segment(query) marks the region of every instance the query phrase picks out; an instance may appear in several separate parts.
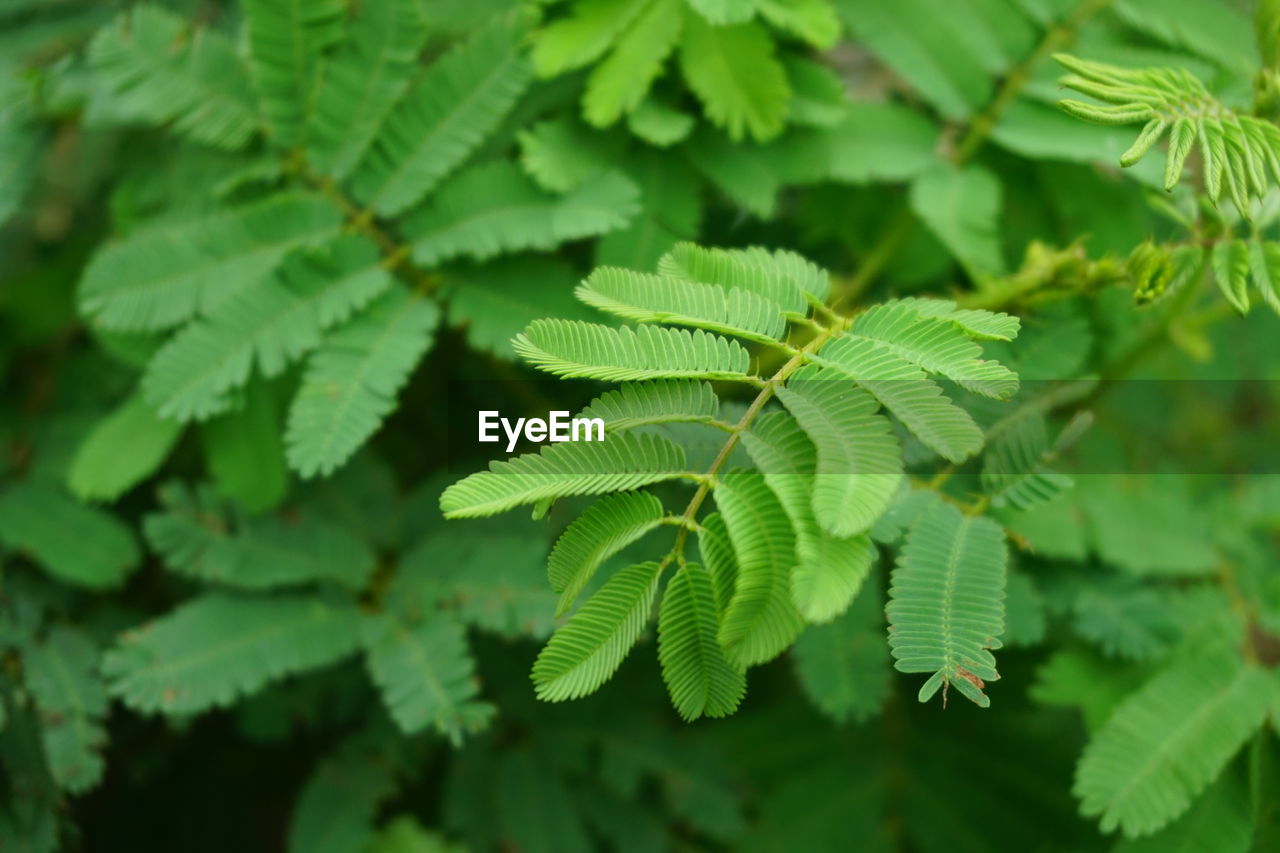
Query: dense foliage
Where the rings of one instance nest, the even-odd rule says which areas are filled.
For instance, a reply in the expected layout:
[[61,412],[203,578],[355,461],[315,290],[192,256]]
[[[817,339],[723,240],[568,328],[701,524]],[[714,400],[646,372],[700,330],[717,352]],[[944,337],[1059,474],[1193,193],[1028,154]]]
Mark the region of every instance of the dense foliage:
[[[589,850],[1280,850],[1280,332],[1280,2],[1270,0],[421,0],[8,0],[0,15],[0,850],[580,851]],[[605,421],[605,441],[503,447],[476,442],[477,411],[536,418],[558,409]]]

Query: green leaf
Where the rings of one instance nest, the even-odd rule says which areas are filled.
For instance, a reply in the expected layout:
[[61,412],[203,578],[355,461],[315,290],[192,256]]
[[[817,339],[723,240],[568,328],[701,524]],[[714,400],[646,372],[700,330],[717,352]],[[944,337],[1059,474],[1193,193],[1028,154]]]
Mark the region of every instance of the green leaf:
[[660,147],[668,147],[686,139],[692,131],[695,123],[694,118],[688,114],[671,107],[656,99],[651,97],[641,100],[627,116],[627,127],[633,134],[652,145]]
[[1081,590],[1074,602],[1074,627],[1081,636],[1097,645],[1107,655],[1135,661],[1148,661],[1161,657],[1180,636],[1179,614],[1173,607],[1169,596],[1155,589],[1128,581],[1098,584]]
[[408,617],[415,619],[425,606],[444,608],[466,625],[512,640],[530,637],[540,639],[548,637],[556,624],[554,613],[557,597],[546,583],[547,537],[542,529],[514,531],[506,521],[495,520],[491,523],[473,522],[455,530],[452,524],[426,534],[401,560],[387,599]]
[[480,145],[511,109],[531,81],[531,72],[521,47],[522,29],[505,17],[449,51],[422,75],[391,111],[352,177],[356,196],[381,216],[394,216],[414,204],[457,167]]
[[1250,269],[1254,285],[1262,297],[1264,302],[1280,314],[1280,243],[1253,239],[1249,245]]
[[841,26],[835,5],[829,0],[753,0],[760,14],[772,25],[795,35],[817,48],[825,50],[834,46],[840,34]]
[[1247,314],[1250,308],[1250,299],[1248,291],[1248,279],[1250,271],[1250,252],[1246,241],[1236,239],[1219,242],[1212,249],[1211,260],[1215,279],[1222,294],[1235,309],[1242,314]]
[[78,629],[60,625],[52,628],[45,640],[26,646],[22,652],[22,662],[26,685],[42,718],[41,737],[50,771],[58,786],[73,794],[83,793],[99,784],[105,767],[102,752],[108,739],[103,724],[108,708],[106,691],[98,672],[98,651],[88,637]]
[[374,737],[358,734],[343,741],[339,747],[319,762],[301,787],[289,820],[288,853],[348,853],[368,850],[375,834],[375,825],[380,805],[395,793],[401,781],[403,759]]
[[283,148],[291,147],[301,140],[308,115],[312,109],[322,52],[343,38],[343,19],[346,9],[345,0],[243,0],[250,56],[257,88],[273,142]]
[[886,608],[889,625],[889,640],[896,667],[900,672],[932,674],[919,693],[920,702],[928,701],[940,688],[953,686],[982,708],[991,703],[983,691],[985,683],[999,678],[991,650],[1000,648],[1004,625],[1004,593],[1007,553],[1002,530],[988,519],[964,516],[950,504],[938,503],[912,525],[891,580],[890,600]]
[[722,614],[726,610],[734,592],[738,570],[735,554],[722,516],[718,513],[712,513],[703,519],[698,535],[699,549],[702,559],[702,563],[711,578],[718,612]]
[[759,142],[776,136],[784,129],[791,93],[784,68],[775,56],[775,44],[767,29],[755,22],[723,27],[711,26],[699,16],[687,14],[680,52],[680,61],[687,83],[703,104],[708,118],[736,141],[748,134]]
[[122,241],[105,244],[88,263],[80,283],[80,304],[82,312],[103,328],[124,331],[152,331],[177,325],[200,313],[209,313],[238,293],[264,281],[292,248],[320,243],[337,233],[342,212],[319,196],[286,192],[234,209],[175,224],[166,223],[135,232]]
[[536,33],[533,40],[532,61],[539,76],[549,77],[585,66],[602,56],[641,13],[653,4],[653,0],[576,0],[569,15],[554,21]]
[[405,217],[404,230],[413,247],[414,260],[425,267],[462,254],[481,261],[502,253],[530,249],[549,250],[562,243],[598,235],[625,226],[638,211],[638,194],[635,186],[618,172],[607,172],[590,177],[566,195],[558,196],[542,191],[514,164],[504,160],[481,164],[459,173],[440,188],[429,203]]
[[742,435],[742,441],[753,461],[764,474],[766,482],[783,506],[796,536],[796,564],[791,573],[791,596],[798,612],[809,622],[818,623],[830,621],[848,607],[864,580],[875,553],[865,535],[846,537],[833,536],[818,524],[812,505],[818,491],[815,480],[818,453],[796,420],[783,412],[772,412],[757,418],[751,429]]
[[68,474],[68,487],[72,494],[83,500],[115,500],[154,473],[163,463],[182,432],[181,425],[158,418],[139,394],[135,393],[99,422],[79,445]]
[[1248,19],[1241,10],[1231,7],[1223,7],[1211,0],[1181,0],[1175,5],[1153,0],[1120,0],[1115,9],[1123,21],[1141,31],[1172,46],[1183,47],[1241,75],[1255,71],[1258,61]]
[[606,127],[616,122],[622,115],[631,113],[643,100],[661,72],[662,66],[675,47],[682,28],[682,0],[652,0],[628,30],[619,37],[613,50],[589,75],[583,100],[583,115],[588,122],[597,127]]
[[159,554],[172,572],[198,580],[254,590],[313,583],[334,583],[356,591],[364,587],[374,570],[375,557],[368,544],[346,529],[310,512],[290,512],[290,516],[244,517],[206,487],[190,490],[175,482],[160,489],[163,511],[146,515],[143,526],[149,546]]
[[727,136],[704,125],[698,128],[683,150],[699,173],[714,187],[734,203],[762,220],[771,219],[775,214],[782,178],[776,156],[771,158],[768,148],[747,146],[734,143]]
[[874,306],[858,315],[852,326],[852,333],[879,341],[895,352],[927,371],[951,379],[966,390],[996,399],[1007,399],[1018,391],[1018,377],[1008,369],[993,360],[983,359],[983,349],[968,338],[962,330],[945,317],[932,317],[916,311],[912,302],[897,302]]
[[1241,853],[1261,849],[1256,838],[1254,810],[1250,808],[1249,793],[1239,773],[1228,768],[1191,807],[1184,815],[1154,835],[1122,840],[1114,847],[1114,853],[1164,853],[1202,851],[1206,853]]
[[315,250],[291,252],[271,276],[231,297],[172,337],[152,358],[143,379],[143,391],[162,416],[183,420],[202,419],[227,409],[232,401],[228,392],[246,383],[254,363],[265,377],[278,375],[288,364],[319,346],[323,331],[344,320],[390,286],[391,278],[374,246],[365,239],[344,235]]
[[695,562],[681,567],[668,583],[659,614],[659,656],[665,681],[674,706],[683,719],[691,721],[702,716],[722,717],[734,713],[745,692],[745,675],[728,662],[717,640],[718,614],[711,576]]
[[829,371],[812,372],[803,371],[775,392],[812,441],[817,453],[812,498],[814,516],[823,529],[836,536],[847,537],[867,531],[888,505],[902,481],[902,458],[897,440],[888,421],[878,414],[876,401],[865,392],[848,386],[847,381]]
[[750,20],[755,14],[756,0],[686,0],[688,6],[709,23],[718,26],[741,23]]
[[970,165],[960,168],[941,166],[921,174],[912,184],[910,198],[912,208],[975,280],[1004,273],[1005,267],[1000,241],[1001,188],[998,178],[984,167]]
[[272,390],[263,383],[257,382],[247,387],[241,408],[202,424],[201,435],[207,467],[221,493],[236,500],[249,512],[261,512],[275,506],[282,500],[289,485],[277,402]]
[[170,123],[173,130],[197,141],[225,149],[237,150],[245,147],[260,127],[248,69],[227,36],[206,28],[191,30],[183,18],[158,6],[137,4],[95,35],[87,50],[94,75],[113,93],[116,108],[126,116],[154,124]]
[[557,541],[547,561],[547,573],[552,590],[562,594],[556,609],[557,618],[567,612],[603,562],[653,530],[662,522],[665,513],[661,500],[645,492],[625,492],[607,496],[596,502],[569,525]]
[[604,325],[552,320],[537,320],[515,339],[514,346],[520,356],[543,371],[567,378],[591,378],[609,381],[628,381],[652,379],[703,379],[740,380],[749,376],[749,353],[737,342],[698,330],[689,331],[650,326],[612,328]]
[[575,292],[579,300],[600,310],[630,320],[696,327],[763,343],[779,341],[783,336],[786,326],[780,306],[750,291],[732,287],[722,287],[605,266],[596,268]]
[[10,548],[26,554],[59,580],[72,585],[97,590],[118,587],[137,565],[140,557],[138,546],[129,528],[112,514],[79,503],[58,489],[33,481],[11,483],[0,492],[0,541]]
[[809,300],[823,302],[829,291],[829,281],[826,271],[799,255],[785,250],[770,251],[757,247],[745,249],[728,249],[704,248],[682,241],[660,260],[658,271],[667,276],[748,291],[779,305],[788,313],[807,314]]
[[666,380],[627,383],[596,398],[578,416],[582,418],[599,418],[604,421],[606,432],[621,431],[647,425],[665,423],[710,423],[718,414],[719,402],[709,384],[701,382]]
[[747,667],[767,662],[786,649],[804,625],[790,598],[790,575],[796,560],[794,533],[783,507],[760,474],[753,471],[735,470],[724,476],[713,492],[736,556],[737,568],[734,591],[722,618],[718,636],[730,663],[738,667]]
[[386,0],[360,4],[356,15],[349,25],[349,38],[325,65],[311,116],[307,139],[309,160],[318,171],[338,179],[345,178],[357,164],[404,92],[418,67],[418,58],[427,34],[420,4],[414,0]]
[[370,436],[395,407],[395,397],[432,342],[439,311],[434,304],[421,299],[402,288],[395,288],[380,298],[374,305],[329,335],[319,349],[309,357],[307,369],[290,410],[286,435],[289,466],[305,477],[329,473],[344,463]]
[[493,515],[521,505],[573,495],[587,495],[629,490],[686,475],[684,452],[679,446],[659,436],[626,432],[612,436],[603,442],[575,442],[549,445],[540,452],[520,455],[507,461],[491,461],[488,471],[475,473],[448,487],[440,497],[440,508],[448,519]]
[[804,59],[786,58],[785,65],[793,94],[790,109],[789,120],[791,124],[828,128],[840,125],[847,115],[848,102],[844,85],[834,71],[824,64]]
[[103,671],[110,683],[110,691],[129,707],[143,713],[189,714],[228,705],[284,676],[333,663],[354,651],[358,644],[360,612],[353,602],[316,595],[237,596],[209,592],[147,625],[145,630],[126,632],[115,647],[104,655]]
[[564,261],[546,256],[523,255],[502,259],[477,266],[468,266],[449,270],[444,276],[444,285],[448,293],[448,324],[464,328],[468,344],[472,349],[491,352],[501,358],[512,360],[517,358],[511,340],[533,320],[550,316],[571,319],[592,319],[592,311],[573,298],[573,289],[580,277],[576,270]]
[[464,731],[477,729],[492,712],[492,708],[473,701],[478,692],[474,661],[470,654],[462,626],[443,613],[431,613],[416,625],[405,624],[392,615],[383,613],[366,618],[362,629],[368,669],[393,720],[404,734],[414,734],[429,726],[457,741]]
[[943,393],[941,388],[916,367],[878,341],[855,336],[846,336],[824,345],[816,361],[851,378],[874,396],[926,445],[953,462],[960,462],[980,450],[983,440],[982,432],[967,412],[954,405]]
[[1128,838],[1153,833],[1184,813],[1247,741],[1263,724],[1274,689],[1266,671],[1242,661],[1234,649],[1177,659],[1118,708],[1086,748],[1077,769],[1075,788],[1084,816],[1099,816],[1101,829],[1107,833],[1119,827]]
[[839,0],[838,9],[852,36],[874,53],[921,98],[938,109],[945,118],[955,121],[970,118],[994,98],[996,76],[1001,75],[1017,62],[1032,54],[1039,36],[1036,27],[1009,2],[938,3],[933,0],[904,0],[888,3],[877,0]]
[[1008,314],[976,309],[958,309],[954,301],[942,299],[915,297],[908,297],[888,304],[904,304],[921,316],[944,319],[954,324],[972,338],[983,340],[1011,341],[1018,336],[1021,324],[1019,318]]
[[990,430],[984,455],[981,482],[995,508],[1011,505],[1024,510],[1053,499],[1073,486],[1072,479],[1047,468],[1055,453],[1049,444],[1044,417],[1037,413],[1012,415],[1002,428]]
[[554,634],[539,654],[532,675],[538,698],[554,702],[577,698],[592,693],[611,677],[635,643],[648,620],[661,574],[658,564],[650,562],[630,566],[616,573]]
[[[786,182],[803,184],[830,181],[855,184],[907,181],[937,164],[938,129],[931,121],[916,111],[895,103],[873,103],[858,101],[843,101],[839,104],[841,116],[828,126],[797,129],[770,143],[765,149],[779,177]],[[792,111],[803,108],[799,93]],[[834,112],[834,106],[824,105],[824,115]]]
[[797,640],[793,653],[793,661],[800,686],[811,702],[824,714],[838,723],[860,722],[876,715],[889,694],[891,683],[889,658],[884,640],[884,613],[881,594],[877,583],[866,583],[845,613],[826,624],[807,627]]

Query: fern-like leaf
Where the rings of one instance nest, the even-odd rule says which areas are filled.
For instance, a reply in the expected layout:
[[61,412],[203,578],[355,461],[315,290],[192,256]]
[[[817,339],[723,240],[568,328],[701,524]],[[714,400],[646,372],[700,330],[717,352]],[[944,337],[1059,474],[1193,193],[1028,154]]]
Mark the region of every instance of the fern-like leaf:
[[1056,454],[1048,441],[1044,417],[1037,413],[1018,415],[990,440],[984,454],[981,481],[995,508],[1010,505],[1025,510],[1050,500],[1073,486],[1073,481],[1069,477],[1049,469],[1048,464]]
[[377,686],[390,715],[404,734],[415,734],[430,726],[457,741],[463,732],[475,728],[491,715],[493,708],[474,702],[479,687],[474,675],[475,663],[469,652],[464,631],[454,619],[442,613],[431,613],[416,625],[406,624],[389,613],[366,617],[362,627],[362,640],[366,653],[365,660],[372,680]]
[[659,615],[659,655],[664,679],[676,710],[688,722],[703,716],[724,717],[735,711],[745,691],[745,676],[742,670],[729,664],[717,640],[718,616],[712,580],[707,571],[695,562],[681,567],[667,584]]
[[967,338],[964,333],[947,319],[925,317],[903,303],[890,303],[870,308],[856,318],[852,330],[853,334],[867,337],[887,345],[890,349],[928,372],[946,377],[969,391],[997,399],[1006,399],[1016,393],[1018,386],[1017,376],[998,362],[982,359],[981,347]]
[[1242,660],[1233,649],[1178,659],[1118,707],[1087,747],[1077,768],[1075,790],[1085,816],[1100,816],[1102,831],[1108,832],[1118,827],[1130,838],[1153,833],[1183,813],[1263,724],[1276,691],[1267,672]]
[[866,583],[845,613],[829,623],[807,627],[797,640],[793,652],[794,665],[800,686],[813,704],[824,714],[839,723],[864,720],[877,713],[892,687],[888,653],[884,640],[884,613],[882,597],[878,583]]
[[887,507],[902,479],[902,460],[900,448],[888,421],[877,413],[877,402],[863,390],[851,387],[834,371],[813,371],[804,370],[776,392],[812,441],[817,453],[812,502],[815,517],[824,529],[837,536],[846,537],[865,532]]
[[332,663],[354,651],[359,642],[360,610],[350,601],[315,595],[248,597],[211,593],[189,602],[146,626],[145,630],[127,632],[103,658],[103,671],[109,680],[111,692],[132,709],[146,713],[188,714],[228,705],[283,676]]
[[775,55],[775,44],[768,30],[755,21],[722,27],[712,26],[699,16],[688,15],[680,50],[680,63],[689,86],[702,102],[708,117],[713,123],[725,129],[731,139],[738,140],[748,134],[758,141],[766,141],[778,135],[784,128],[791,94],[785,70]]
[[283,193],[228,212],[216,213],[205,218],[139,230],[121,242],[109,243],[90,260],[80,284],[80,309],[103,328],[124,331],[147,331],[167,328],[212,310],[241,290],[261,282],[293,247],[320,243],[336,234],[342,219],[341,212],[324,198],[305,194]]
[[97,785],[103,775],[104,761],[101,752],[108,739],[103,724],[108,704],[105,687],[98,672],[98,651],[90,639],[78,629],[56,625],[42,641],[28,645],[21,651],[26,686],[42,718],[41,737],[49,769],[58,786],[71,793],[82,793]]
[[785,650],[802,628],[803,623],[792,602],[790,592],[791,571],[796,562],[795,537],[785,511],[761,474],[753,471],[735,470],[725,476],[715,490],[715,497],[736,556],[737,569],[734,590],[722,619],[718,636],[730,662],[736,666],[745,667],[767,662]]
[[114,500],[153,473],[163,462],[182,432],[181,425],[158,417],[139,395],[135,393],[95,426],[78,448],[68,473],[68,487],[77,497],[87,500]]
[[985,683],[999,678],[991,650],[1000,648],[1000,637],[1004,630],[1004,591],[1007,554],[1002,531],[990,519],[967,517],[950,504],[939,503],[913,523],[893,574],[887,609],[890,646],[899,672],[932,674],[918,693],[921,702],[928,701],[941,687],[952,686],[981,707],[989,707],[990,701],[982,689]]
[[827,273],[799,255],[783,250],[772,252],[761,248],[731,249],[704,248],[691,243],[678,243],[659,261],[659,272],[672,277],[746,290],[782,307],[788,313],[804,315],[808,309],[808,301],[821,302],[826,299],[830,287]]
[[583,115],[593,126],[604,127],[613,124],[623,115],[634,111],[649,92],[666,59],[675,48],[682,30],[682,0],[650,0],[646,8],[619,39],[610,55],[593,70],[588,79],[583,99]]
[[531,73],[521,47],[522,29],[510,20],[502,19],[446,53],[419,79],[392,110],[352,178],[357,196],[380,215],[392,217],[414,204],[473,152],[515,103],[530,81]]
[[781,307],[751,292],[608,267],[596,268],[575,293],[580,300],[601,310],[631,320],[697,327],[754,341],[767,343],[779,340],[786,329]]
[[917,297],[908,297],[886,304],[893,305],[905,305],[921,316],[944,319],[954,324],[972,338],[983,340],[1011,341],[1017,337],[1021,323],[1018,317],[1000,312],[994,312],[978,309],[958,309],[954,301],[941,299]]
[[140,552],[129,528],[113,514],[78,502],[60,490],[38,481],[21,481],[0,489],[0,541],[9,548],[28,555],[58,579],[70,585],[100,590],[119,586],[139,562]]
[[1225,240],[1214,245],[1211,255],[1211,265],[1218,288],[1230,305],[1243,315],[1247,314],[1250,308],[1250,299],[1248,287],[1250,265],[1248,245],[1242,240]]
[[1267,170],[1280,183],[1280,128],[1263,119],[1238,113],[1219,102],[1195,76],[1183,69],[1160,68],[1130,69],[1058,54],[1055,59],[1072,73],[1061,79],[1062,84],[1103,104],[1071,100],[1059,101],[1061,109],[1086,121],[1107,124],[1145,123],[1137,141],[1119,158],[1122,167],[1136,164],[1168,131],[1170,138],[1165,174],[1165,188],[1170,191],[1181,178],[1185,160],[1197,140],[1204,164],[1205,191],[1215,203],[1225,187],[1243,219],[1251,218],[1251,199],[1260,199],[1268,190]]
[[342,236],[316,251],[300,251],[290,254],[270,278],[233,296],[171,338],[149,363],[142,385],[147,398],[162,416],[179,420],[202,419],[226,410],[231,403],[228,392],[245,384],[255,361],[263,376],[275,376],[300,356],[320,345],[322,331],[347,318],[353,310],[361,308],[391,284],[391,274],[382,266],[377,248],[359,236]]
[[143,524],[147,541],[171,571],[184,576],[240,588],[257,590],[312,583],[334,583],[357,591],[364,586],[374,569],[374,554],[365,542],[346,530],[308,512],[289,519],[273,516],[245,519],[207,489],[189,490],[176,483],[161,488],[161,499],[166,511],[147,515]]
[[244,0],[250,56],[261,104],[267,119],[272,140],[283,149],[300,142],[314,96],[321,53],[342,38],[343,22],[346,6],[344,0]]
[[961,462],[979,450],[983,441],[982,432],[967,412],[953,404],[923,371],[878,341],[862,337],[843,337],[830,342],[821,349],[818,363],[831,368],[854,380],[873,395],[914,434],[926,445],[952,462]]
[[702,564],[711,577],[718,612],[723,614],[727,608],[735,590],[738,571],[736,559],[723,517],[718,513],[712,513],[703,519],[698,534],[699,551],[702,559]]
[[329,473],[347,460],[368,438],[395,407],[395,396],[432,342],[439,311],[434,304],[417,297],[402,288],[394,288],[359,316],[337,329],[309,359],[307,370],[291,407],[286,436],[289,464],[305,477]]
[[568,611],[604,561],[657,527],[663,519],[664,509],[660,499],[645,492],[624,492],[602,498],[571,523],[557,541],[547,561],[548,579],[553,590],[561,594],[556,613],[557,618]]
[[791,575],[791,596],[798,612],[810,623],[827,622],[845,610],[862,585],[874,556],[874,550],[865,534],[846,537],[835,536],[822,528],[814,514],[813,505],[818,489],[815,485],[816,454],[814,446],[794,418],[783,412],[774,412],[759,417],[742,439],[748,452],[786,512],[796,537],[796,563]]
[[609,579],[551,638],[537,657],[532,675],[538,697],[546,701],[562,701],[581,697],[593,692],[612,676],[637,640],[647,621],[656,593],[661,572],[657,563],[642,563],[622,569]]
[[647,425],[663,423],[707,423],[716,419],[720,403],[710,385],[703,382],[668,380],[657,381],[628,383],[605,393],[591,402],[578,416],[584,418],[599,418],[604,421],[606,432],[625,430]]
[[350,24],[348,39],[326,64],[315,102],[307,139],[309,160],[319,171],[338,179],[345,178],[359,161],[407,86],[417,67],[417,59],[427,34],[422,17],[421,5],[413,0],[384,0],[360,5],[358,13]]
[[514,340],[515,352],[541,370],[567,378],[590,378],[612,381],[659,379],[702,379],[741,380],[748,377],[750,359],[747,350],[736,342],[699,330],[689,331],[650,326],[614,328],[602,325],[552,320],[538,320]]
[[184,19],[160,7],[140,4],[121,14],[114,22],[98,32],[89,46],[89,57],[94,71],[118,100],[121,112],[147,122],[171,124],[174,131],[206,144],[233,150],[244,148],[259,128],[248,69],[238,55],[232,42],[220,33],[207,29],[190,30]]
[[460,173],[441,186],[428,204],[404,217],[404,230],[413,246],[413,259],[425,267],[462,254],[481,261],[505,252],[529,249],[547,250],[565,242],[605,233],[625,226],[638,211],[638,194],[636,186],[616,171],[596,175],[566,195],[556,196],[542,191],[512,163],[504,160],[481,164]]
[[622,433],[604,441],[550,444],[539,453],[524,454],[507,461],[491,462],[488,471],[475,473],[448,487],[440,497],[440,508],[449,519],[493,515],[521,505],[573,495],[585,495],[624,491],[687,475],[684,453],[679,446],[660,436]]

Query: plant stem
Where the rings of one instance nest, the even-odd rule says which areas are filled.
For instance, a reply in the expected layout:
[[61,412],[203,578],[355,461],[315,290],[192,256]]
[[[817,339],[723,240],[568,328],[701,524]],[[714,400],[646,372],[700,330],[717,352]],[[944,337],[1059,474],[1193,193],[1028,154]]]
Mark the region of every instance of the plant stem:
[[[1074,39],[1080,28],[1092,17],[1110,4],[1111,0],[1083,0],[1070,13],[1047,30],[1033,51],[1010,69],[994,97],[968,125],[961,139],[948,158],[952,165],[961,166],[974,156],[986,142],[1001,116],[1027,85],[1036,64]],[[835,309],[858,298],[894,257],[909,234],[914,220],[908,205],[898,209],[858,269],[831,303]]]
[[716,477],[745,432],[766,404],[773,396],[777,385],[788,378],[807,361],[808,357],[838,332],[838,327],[829,327],[824,329],[775,372],[765,383],[736,425],[732,426],[726,439],[707,471],[681,517],[682,523],[671,553],[683,561],[683,551],[688,532],[698,511],[712,489]]

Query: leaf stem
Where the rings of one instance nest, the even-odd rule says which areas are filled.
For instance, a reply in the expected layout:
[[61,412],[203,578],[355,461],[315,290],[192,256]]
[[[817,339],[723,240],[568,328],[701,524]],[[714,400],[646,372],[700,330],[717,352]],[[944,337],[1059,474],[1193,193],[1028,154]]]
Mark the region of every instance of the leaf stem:
[[746,431],[766,404],[773,396],[777,385],[788,378],[809,359],[810,355],[839,332],[839,327],[833,326],[824,329],[799,350],[766,381],[738,422],[730,428],[728,436],[706,472],[700,484],[681,517],[682,523],[670,555],[682,561],[688,529],[698,529],[694,517],[714,487],[717,475]]

